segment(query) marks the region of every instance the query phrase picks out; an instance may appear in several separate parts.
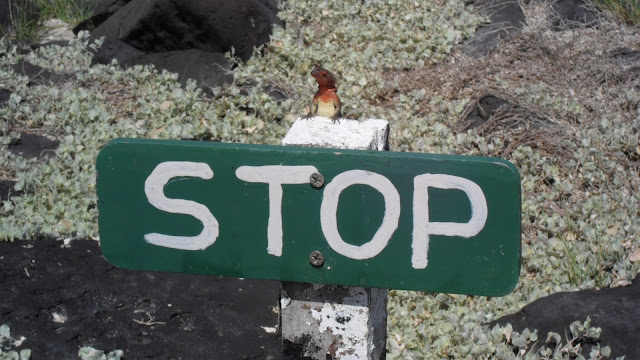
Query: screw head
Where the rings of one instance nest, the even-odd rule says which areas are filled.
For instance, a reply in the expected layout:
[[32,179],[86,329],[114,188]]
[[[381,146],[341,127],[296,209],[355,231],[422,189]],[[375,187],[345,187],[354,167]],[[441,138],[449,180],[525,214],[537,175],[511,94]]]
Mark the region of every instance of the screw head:
[[315,188],[319,188],[323,186],[324,184],[324,177],[322,174],[318,173],[313,173],[310,177],[310,184]]
[[319,267],[323,265],[324,263],[324,255],[319,251],[313,251],[309,256],[309,260],[311,264],[315,267]]

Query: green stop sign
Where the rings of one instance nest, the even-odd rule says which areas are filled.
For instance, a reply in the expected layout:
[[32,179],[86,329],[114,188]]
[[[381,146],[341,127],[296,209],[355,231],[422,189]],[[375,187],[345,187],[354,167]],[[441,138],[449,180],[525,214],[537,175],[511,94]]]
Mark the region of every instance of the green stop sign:
[[320,283],[496,296],[508,293],[516,286],[520,267],[520,179],[516,167],[504,160],[491,158],[387,152],[286,147],[206,142],[118,139],[109,143],[100,153],[97,164],[98,180],[100,241],[105,258],[116,266],[138,270],[167,271]]

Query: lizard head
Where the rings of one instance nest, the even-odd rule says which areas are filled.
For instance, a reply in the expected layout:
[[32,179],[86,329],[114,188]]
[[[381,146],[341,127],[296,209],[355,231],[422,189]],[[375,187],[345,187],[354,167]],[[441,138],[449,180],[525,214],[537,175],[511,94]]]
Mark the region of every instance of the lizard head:
[[312,69],[311,74],[316,80],[320,86],[331,86],[331,87],[335,86],[335,80],[333,74],[329,71],[323,68],[322,66],[317,65]]

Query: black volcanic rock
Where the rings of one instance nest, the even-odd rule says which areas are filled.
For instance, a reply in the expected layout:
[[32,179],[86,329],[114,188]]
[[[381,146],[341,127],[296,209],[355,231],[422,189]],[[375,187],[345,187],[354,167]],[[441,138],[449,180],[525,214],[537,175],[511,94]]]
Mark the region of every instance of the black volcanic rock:
[[110,39],[119,40],[145,53],[164,52],[193,49],[210,52],[226,52],[234,48],[236,55],[245,61],[251,56],[254,47],[268,42],[273,25],[283,25],[282,21],[278,19],[274,10],[275,6],[268,6],[269,2],[253,0],[232,1],[216,0],[203,1],[191,0],[186,1],[168,0],[134,0],[121,7],[91,33],[96,38],[104,36]]
[[114,39],[106,38],[103,44],[93,56],[91,64],[108,64],[115,59],[118,63],[122,65],[133,62],[131,59],[135,56],[144,55],[145,53],[129,45],[122,41]]
[[[547,333],[552,331],[559,334],[564,338],[565,333],[570,334],[569,327],[573,321],[583,321],[590,316],[592,326],[603,328],[600,338],[600,346],[610,346],[612,358],[626,355],[626,359],[640,359],[640,348],[638,344],[638,335],[640,331],[640,279],[636,278],[630,286],[597,290],[590,290],[558,293],[537,300],[523,307],[520,312],[500,318],[494,321],[490,325],[511,323],[514,330],[521,332],[525,327],[530,330],[537,329],[541,339],[545,339]],[[588,357],[590,346],[585,346],[582,354]]]
[[552,125],[553,123],[549,120],[532,112],[525,108],[489,93],[484,93],[471,101],[467,106],[461,119],[460,126],[461,131],[478,128],[499,117],[503,118],[500,122],[500,127],[508,127],[516,126],[519,121],[525,121],[533,128],[539,128],[545,125]]
[[194,79],[199,87],[205,89],[212,87],[218,86],[224,83],[231,83],[233,79],[228,62],[223,54],[214,52],[207,52],[194,49],[188,50],[145,54],[132,56],[126,59],[122,64],[126,66],[153,64],[157,67],[175,73],[179,74],[178,80],[184,84],[187,79]]
[[478,0],[473,2],[474,6],[480,11],[488,14],[491,23],[479,26],[474,36],[465,42],[462,46],[462,50],[466,53],[472,55],[486,55],[503,39],[513,34],[521,31],[526,20],[524,13],[520,5],[518,0]]
[[8,101],[10,99],[11,91],[8,91],[10,90],[0,88],[0,107],[3,107]]
[[29,78],[28,86],[57,83],[63,81],[71,76],[67,74],[60,74],[33,64],[24,61],[8,66],[16,73],[25,76]]
[[580,0],[557,0],[552,7],[553,14],[552,21],[552,29],[558,31],[563,29],[566,27],[572,27],[576,25],[588,26],[592,26],[596,24],[597,16],[595,12],[589,9],[584,1]]
[[19,139],[15,140],[8,144],[8,150],[16,155],[28,158],[46,159],[55,156],[55,152],[59,144],[59,141],[51,139],[45,136],[34,134],[22,133]]
[[94,9],[92,15],[75,26],[72,30],[76,35],[81,30],[90,31],[97,27],[101,24],[122,7],[132,0],[99,0],[94,2]]
[[[104,0],[98,2],[93,17],[88,21],[97,26],[91,33],[92,38],[105,38],[103,46],[95,53],[92,64],[109,64],[114,58],[121,66],[128,67],[141,64],[153,64],[158,68],[178,73],[180,81],[184,83],[189,78],[195,79],[203,90],[233,81],[229,63],[223,54],[233,49],[234,55],[246,61],[251,57],[254,48],[268,42],[274,25],[284,26],[283,22],[277,18],[277,4],[272,0],[245,0],[235,1],[213,0],[204,1],[198,0]],[[81,29],[91,27],[86,23]]]
[[16,191],[14,188],[16,181],[7,179],[0,179],[0,202],[8,200],[13,197],[16,196],[22,195],[24,193],[21,191]]

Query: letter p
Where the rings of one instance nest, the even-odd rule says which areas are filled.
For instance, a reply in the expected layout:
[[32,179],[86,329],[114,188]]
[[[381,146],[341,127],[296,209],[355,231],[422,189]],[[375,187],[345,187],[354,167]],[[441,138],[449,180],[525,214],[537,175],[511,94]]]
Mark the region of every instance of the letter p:
[[[416,269],[424,269],[428,265],[429,235],[459,236],[467,238],[477,235],[484,227],[488,213],[486,199],[482,190],[477,184],[467,179],[451,175],[437,174],[425,174],[414,177],[413,218],[412,260],[412,267]],[[471,204],[471,219],[466,223],[444,222],[429,222],[428,191],[429,187],[444,189],[457,189],[465,192]]]

